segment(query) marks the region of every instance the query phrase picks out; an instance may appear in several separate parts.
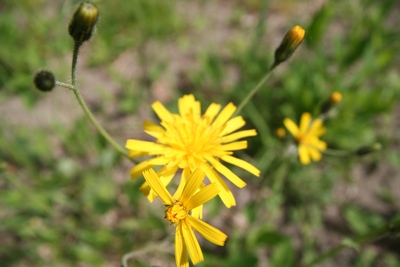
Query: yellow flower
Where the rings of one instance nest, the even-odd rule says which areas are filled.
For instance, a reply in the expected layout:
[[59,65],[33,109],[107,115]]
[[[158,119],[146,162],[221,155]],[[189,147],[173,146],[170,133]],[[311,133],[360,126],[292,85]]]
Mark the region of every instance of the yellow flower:
[[211,184],[200,189],[204,176],[204,172],[200,169],[195,170],[181,192],[171,196],[170,194],[156,173],[153,169],[148,169],[142,173],[145,179],[161,200],[166,207],[165,218],[176,226],[175,239],[175,256],[177,267],[185,266],[189,267],[188,257],[188,253],[194,265],[204,260],[202,251],[193,230],[195,230],[205,238],[216,245],[223,246],[227,237],[224,233],[210,225],[198,219],[192,215],[191,211],[196,208],[202,205],[217,195],[220,189],[217,183]]
[[[144,170],[157,166],[164,166],[158,173],[165,186],[171,181],[178,169],[182,169],[186,172],[192,172],[198,168],[203,170],[211,183],[217,182],[221,189],[219,195],[226,206],[230,207],[236,204],[232,193],[219,174],[224,176],[239,188],[243,187],[247,184],[221,162],[222,161],[235,165],[259,177],[260,171],[249,163],[232,155],[234,151],[247,148],[247,141],[236,141],[257,134],[254,129],[235,132],[246,124],[241,116],[231,118],[237,108],[231,102],[220,112],[221,106],[213,102],[202,116],[200,102],[195,100],[194,95],[186,95],[178,100],[179,114],[170,113],[160,102],[156,102],[151,106],[161,120],[160,126],[147,121],[143,125],[145,132],[156,138],[157,142],[151,142],[129,139],[126,144],[132,156],[148,155],[154,157],[142,162],[131,169],[132,179],[139,177]],[[148,187],[146,182],[141,189],[152,202],[156,195]]]
[[298,151],[301,164],[309,164],[311,160],[315,161],[319,161],[321,158],[321,151],[325,150],[327,146],[326,142],[319,140],[319,137],[323,135],[326,130],[323,126],[323,121],[318,118],[312,121],[310,113],[307,112],[303,113],[301,118],[299,128],[291,119],[285,118],[284,121],[284,125],[288,130],[295,138],[298,144]]

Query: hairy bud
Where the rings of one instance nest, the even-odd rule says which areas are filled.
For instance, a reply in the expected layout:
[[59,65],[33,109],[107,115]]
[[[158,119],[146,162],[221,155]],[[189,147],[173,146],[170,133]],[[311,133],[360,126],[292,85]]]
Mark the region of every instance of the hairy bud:
[[34,83],[37,89],[41,91],[46,92],[52,91],[52,90],[55,86],[56,82],[55,78],[52,72],[44,70],[40,70],[42,71],[37,72],[34,77]]
[[98,20],[99,15],[99,11],[97,7],[93,4],[89,2],[82,2],[76,10],[70,22],[68,30],[69,30],[69,33],[76,43],[81,44],[86,41],[88,41],[91,37],[95,28],[95,26]]
[[290,58],[290,57],[301,43],[304,38],[305,34],[305,30],[301,27],[297,25],[290,30],[288,32],[283,39],[281,43],[275,52],[275,60],[273,65],[274,67],[285,61]]

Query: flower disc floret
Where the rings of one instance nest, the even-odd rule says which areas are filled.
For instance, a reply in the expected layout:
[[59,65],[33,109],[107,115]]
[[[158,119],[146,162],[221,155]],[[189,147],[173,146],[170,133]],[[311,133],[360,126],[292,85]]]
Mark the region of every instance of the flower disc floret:
[[176,223],[185,218],[187,214],[187,212],[183,204],[184,203],[178,202],[170,206],[168,206],[166,211],[165,214],[165,218],[171,222],[172,223]]

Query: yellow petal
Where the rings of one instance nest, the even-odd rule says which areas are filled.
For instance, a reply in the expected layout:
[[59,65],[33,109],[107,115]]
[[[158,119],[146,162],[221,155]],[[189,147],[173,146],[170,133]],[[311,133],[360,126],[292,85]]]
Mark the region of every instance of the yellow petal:
[[254,129],[250,129],[252,130],[247,130],[241,131],[225,136],[221,138],[221,143],[226,143],[230,142],[246,137],[252,136],[256,136],[257,134],[256,130]]
[[142,175],[142,172],[147,169],[155,166],[162,165],[166,164],[167,162],[165,158],[161,157],[156,157],[158,158],[153,158],[142,162],[133,167],[130,171],[131,178],[134,179]]
[[211,183],[213,183],[217,182],[219,185],[221,189],[219,195],[222,201],[227,208],[229,208],[236,205],[235,199],[232,193],[226,184],[218,174],[215,170],[215,169],[210,166],[207,164],[203,164],[201,167],[202,169],[206,174]]
[[158,101],[154,103],[153,102],[152,107],[153,109],[157,115],[161,120],[162,121],[171,122],[173,121],[173,117],[171,113]]
[[324,134],[326,130],[323,126],[323,121],[321,119],[317,118],[312,123],[310,127],[309,132],[308,134],[318,136],[318,137],[323,135]]
[[229,163],[237,166],[249,172],[258,177],[260,175],[260,171],[255,167],[251,164],[241,159],[236,158],[229,155],[225,155],[221,157],[221,159]]
[[233,115],[236,110],[236,107],[232,104],[234,103],[229,103],[221,112],[215,120],[212,125],[215,127],[217,127],[221,126],[228,121],[231,116]]
[[189,267],[188,257],[187,253],[187,249],[181,232],[183,231],[179,230],[179,225],[176,230],[175,237],[175,255],[176,263],[177,267]]
[[172,197],[166,188],[162,183],[160,179],[156,173],[153,169],[149,169],[149,170],[143,172],[143,175],[149,185],[155,192],[160,198],[165,205],[171,205],[175,202],[174,201]]
[[230,119],[226,124],[224,130],[220,133],[220,137],[221,136],[231,133],[244,126],[246,122],[245,121],[242,117],[243,116],[237,116],[237,117]]
[[226,238],[227,240],[227,235],[223,233],[223,232],[212,226],[198,219],[188,216],[187,219],[190,223],[191,226],[201,235],[206,239],[211,242],[217,245],[222,246],[224,245]]
[[132,158],[146,156],[148,155],[148,152],[137,151],[133,150],[129,150],[129,157]]
[[146,152],[158,152],[164,148],[164,146],[153,142],[144,141],[132,139],[128,139],[130,140],[127,140],[126,145],[125,147],[131,150]]
[[173,197],[175,200],[181,199],[181,197],[183,190],[185,187],[187,180],[190,178],[191,172],[189,168],[185,168],[182,173],[178,188],[177,189],[174,194]]
[[[146,182],[148,188],[144,187],[146,185],[144,184],[142,185],[140,189],[143,193],[147,190],[148,192],[146,195],[150,203],[154,201],[154,200],[157,196],[156,192],[152,189],[150,187]],[[174,177],[174,173],[170,173],[169,175],[165,176],[160,176],[158,171],[157,174],[165,188],[166,187],[169,186],[168,185]]]
[[158,125],[146,120],[143,125],[144,131],[148,134],[156,138],[159,138],[165,134],[165,129],[162,127]]
[[200,188],[200,186],[204,179],[205,174],[204,173],[200,168],[197,168],[186,182],[186,184],[182,192],[182,194],[180,200],[183,203],[187,205],[191,197],[195,194],[196,190]]
[[192,217],[200,219],[202,219],[203,207],[203,205],[201,205],[193,209],[192,210]]
[[220,188],[218,184],[217,183],[213,183],[213,184],[208,185],[200,190],[193,196],[189,199],[187,205],[186,203],[186,208],[187,210],[191,210],[207,202],[216,196],[220,192]]
[[221,108],[221,105],[213,103],[207,108],[207,109],[203,116],[204,118],[208,118],[209,119],[209,123],[211,123],[217,115]]
[[238,187],[241,188],[242,188],[247,184],[242,180],[235,174],[229,169],[211,156],[207,155],[204,155],[205,159],[210,162],[210,163],[217,171],[223,175],[234,184]]
[[179,112],[182,117],[184,117],[188,114],[192,114],[196,117],[194,118],[200,118],[201,114],[201,108],[200,103],[199,101],[195,101],[195,99],[193,95],[184,95],[183,97],[178,100],[178,106]]
[[318,152],[320,151],[314,148],[309,148],[308,151],[310,155],[312,160],[317,162],[318,161],[320,160],[322,156],[320,152]]
[[311,114],[307,112],[304,112],[301,117],[300,122],[300,133],[303,134],[307,133],[309,127],[311,122]]
[[285,126],[291,134],[295,137],[297,137],[300,133],[299,129],[295,123],[290,119],[289,118],[285,118],[283,122]]
[[310,163],[310,157],[308,152],[308,148],[304,145],[300,144],[298,148],[299,157],[300,161],[303,165],[306,165]]
[[245,149],[247,148],[247,141],[239,141],[237,142],[233,142],[228,144],[222,145],[218,148],[221,150],[228,151],[233,151]]
[[184,219],[180,221],[180,222],[177,230],[181,231],[184,241],[187,247],[188,252],[192,262],[195,265],[200,262],[204,260],[202,251],[198,242],[191,227],[186,220],[187,219]]

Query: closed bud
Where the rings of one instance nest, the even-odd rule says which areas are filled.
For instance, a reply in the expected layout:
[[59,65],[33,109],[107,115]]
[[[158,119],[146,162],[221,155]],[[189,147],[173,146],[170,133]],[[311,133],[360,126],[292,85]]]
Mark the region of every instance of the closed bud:
[[341,102],[342,98],[342,94],[339,92],[336,91],[332,93],[330,98],[330,102],[333,104],[337,104],[337,103]]
[[34,77],[34,83],[37,89],[44,92],[48,92],[52,90],[55,86],[56,82],[54,75],[49,71],[44,70],[37,72]]
[[374,144],[369,146],[365,146],[361,147],[360,148],[356,150],[355,154],[359,156],[362,156],[379,151],[382,147],[380,143],[376,143]]
[[321,107],[321,113],[325,113],[329,111],[334,106],[340,102],[341,102],[342,98],[342,94],[339,92],[336,91],[332,93],[329,99],[324,102]]
[[79,45],[86,41],[88,41],[91,37],[95,28],[95,26],[98,20],[99,15],[99,11],[97,7],[93,4],[88,2],[82,2],[76,10],[70,22],[68,30],[69,30],[69,33],[74,40]]
[[286,133],[285,129],[282,127],[280,127],[276,129],[275,132],[277,136],[281,139],[283,139],[285,137]]
[[290,58],[290,57],[301,43],[304,38],[305,34],[305,30],[301,27],[297,25],[296,25],[287,33],[278,48],[276,49],[275,54],[275,60],[273,66],[274,67],[285,61]]

